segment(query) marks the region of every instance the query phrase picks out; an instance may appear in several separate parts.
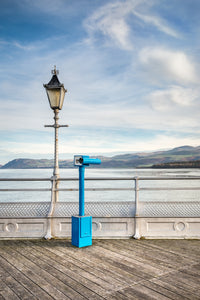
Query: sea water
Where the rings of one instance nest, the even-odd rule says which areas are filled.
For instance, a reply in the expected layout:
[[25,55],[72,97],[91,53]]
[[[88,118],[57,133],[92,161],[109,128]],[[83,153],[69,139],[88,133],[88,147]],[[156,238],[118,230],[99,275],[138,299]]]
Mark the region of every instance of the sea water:
[[[139,201],[146,201],[199,201],[200,197],[200,190],[188,190],[186,189],[192,187],[196,188],[200,187],[200,180],[188,180],[139,180],[139,188],[141,188],[139,195]],[[120,169],[86,168],[85,174],[85,178],[121,178],[126,177],[131,178],[136,177],[146,177],[150,178],[155,177],[185,177],[200,176],[200,169]],[[118,188],[128,188],[132,190],[100,191],[85,191],[85,201],[101,202],[112,201],[117,201],[121,202],[126,201],[135,201],[135,192],[134,190],[135,184],[134,180],[120,180],[114,181],[110,180],[102,181],[98,180],[92,181],[85,180],[85,188]],[[22,191],[16,192],[0,192],[0,202],[32,202],[50,201],[51,197],[51,191]],[[0,178],[50,178],[53,173],[53,169],[0,169]],[[28,189],[51,188],[51,181],[16,181],[0,182],[0,189]],[[59,201],[78,201],[78,191],[59,191]],[[71,169],[60,169],[60,178],[78,178],[78,168]],[[72,188],[78,189],[78,180],[74,181],[61,181],[59,187],[59,188],[74,189]],[[184,190],[174,190],[174,188],[187,188]],[[156,188],[159,190],[148,190],[149,189]]]

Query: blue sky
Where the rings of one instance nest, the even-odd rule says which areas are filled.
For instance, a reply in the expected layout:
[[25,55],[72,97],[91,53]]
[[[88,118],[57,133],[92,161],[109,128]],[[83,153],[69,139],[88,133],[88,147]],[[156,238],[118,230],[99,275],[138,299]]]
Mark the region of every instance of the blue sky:
[[117,1],[105,0],[19,0],[0,0],[1,7],[0,14],[0,102],[1,106],[0,131],[1,140],[0,151],[0,164],[15,158],[51,158],[53,154],[54,131],[50,128],[44,128],[44,124],[53,124],[53,112],[49,106],[43,84],[49,82],[54,64],[59,70],[58,77],[68,91],[63,108],[59,115],[61,124],[68,124],[70,128],[61,128],[59,132],[59,150],[61,159],[72,158],[74,154],[114,155],[118,153],[152,151],[185,145],[200,146],[200,87],[200,21],[199,17],[200,5],[199,0],[121,0]]

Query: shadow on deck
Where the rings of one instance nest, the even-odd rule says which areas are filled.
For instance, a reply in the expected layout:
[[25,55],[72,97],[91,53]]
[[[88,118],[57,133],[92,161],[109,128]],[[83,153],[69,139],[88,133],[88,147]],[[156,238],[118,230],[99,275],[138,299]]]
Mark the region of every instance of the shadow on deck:
[[180,299],[200,299],[200,241],[196,240],[93,240],[93,246],[79,249],[72,246],[69,240],[53,240],[49,241],[41,240],[18,240],[0,241],[0,299],[77,299]]

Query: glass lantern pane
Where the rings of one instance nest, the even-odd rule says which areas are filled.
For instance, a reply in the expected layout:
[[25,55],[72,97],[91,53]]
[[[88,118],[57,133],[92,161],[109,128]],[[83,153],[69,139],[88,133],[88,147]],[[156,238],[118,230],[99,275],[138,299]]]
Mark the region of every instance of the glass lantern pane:
[[60,90],[58,89],[52,89],[50,90],[51,89],[47,90],[48,96],[50,102],[51,108],[58,108],[59,106],[60,94]]
[[65,89],[62,87],[60,91],[60,107],[58,108],[62,109],[63,104],[65,95]]

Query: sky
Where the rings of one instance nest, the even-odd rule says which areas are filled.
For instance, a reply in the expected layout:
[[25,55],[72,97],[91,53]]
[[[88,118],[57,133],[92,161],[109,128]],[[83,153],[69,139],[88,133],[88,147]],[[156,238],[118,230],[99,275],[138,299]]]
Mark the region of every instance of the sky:
[[54,129],[43,126],[53,124],[53,112],[49,105],[43,84],[48,83],[52,76],[51,72],[55,64],[59,72],[58,78],[67,90],[63,107],[59,114],[59,123],[70,127],[59,129],[59,159],[70,159],[76,154],[101,155],[111,156],[117,154],[163,150],[185,145],[200,146],[200,17],[200,0],[55,0],[0,0],[0,140],[0,165],[16,158],[52,158],[54,150]]

